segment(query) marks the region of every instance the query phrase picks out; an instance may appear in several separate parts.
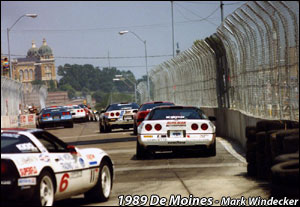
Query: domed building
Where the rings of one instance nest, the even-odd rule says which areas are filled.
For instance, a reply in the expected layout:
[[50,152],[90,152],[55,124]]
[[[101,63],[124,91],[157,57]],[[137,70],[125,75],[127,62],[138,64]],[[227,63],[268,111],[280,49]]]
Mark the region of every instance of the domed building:
[[49,88],[50,81],[53,80],[56,88],[57,84],[55,68],[55,61],[52,49],[48,46],[45,38],[44,37],[41,47],[37,48],[35,43],[36,42],[32,41],[32,46],[27,52],[26,58],[22,58],[14,59],[12,62],[13,73],[13,77],[23,83],[26,91],[26,88],[29,92],[32,87],[31,82],[37,80],[45,81]]

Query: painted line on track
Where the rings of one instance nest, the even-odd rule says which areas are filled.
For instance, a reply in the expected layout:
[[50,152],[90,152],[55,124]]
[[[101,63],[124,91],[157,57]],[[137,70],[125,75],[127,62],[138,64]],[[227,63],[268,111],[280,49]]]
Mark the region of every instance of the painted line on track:
[[247,164],[247,163],[246,159],[235,151],[229,143],[229,142],[222,138],[218,137],[218,140],[228,152],[232,155],[237,159],[243,163]]

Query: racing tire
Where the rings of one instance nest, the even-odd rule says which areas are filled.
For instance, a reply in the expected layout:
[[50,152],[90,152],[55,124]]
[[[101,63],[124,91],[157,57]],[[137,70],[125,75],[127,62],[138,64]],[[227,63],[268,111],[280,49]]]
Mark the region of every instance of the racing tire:
[[100,133],[104,133],[105,131],[104,132],[104,128],[101,123],[100,121],[99,124],[99,129]]
[[65,127],[66,128],[73,128],[74,126],[73,121],[72,123],[68,123]]
[[299,159],[294,159],[296,160],[292,160],[285,162],[280,163],[275,165],[271,168],[272,174],[272,183],[275,184],[290,186],[298,186],[299,180]]
[[273,164],[275,165],[276,164],[288,161],[293,160],[299,159],[299,152],[297,152],[295,153],[285,154],[277,156],[275,159]]
[[99,170],[99,174],[98,179],[96,184],[92,189],[88,191],[84,194],[85,198],[85,199],[94,201],[103,202],[108,200],[110,196],[113,183],[113,176],[112,167],[108,162],[104,160],[100,165]]
[[137,135],[137,127],[134,123],[133,128],[133,134],[136,135]]
[[209,157],[210,156],[216,156],[216,139],[215,142],[207,149]]
[[143,146],[142,147],[138,141],[137,140],[136,149],[136,157],[138,160],[142,160],[146,158],[148,154],[148,150],[146,150]]
[[255,142],[256,140],[256,127],[254,126],[247,126],[245,130],[246,138],[247,138],[247,142]]
[[39,206],[52,206],[54,202],[54,197],[55,193],[53,177],[51,173],[48,171],[43,171],[38,178],[37,183],[33,197],[31,201],[32,205]]
[[294,153],[298,151],[299,149],[299,134],[295,135],[291,135],[286,137],[285,138],[283,141],[283,149],[284,153]]

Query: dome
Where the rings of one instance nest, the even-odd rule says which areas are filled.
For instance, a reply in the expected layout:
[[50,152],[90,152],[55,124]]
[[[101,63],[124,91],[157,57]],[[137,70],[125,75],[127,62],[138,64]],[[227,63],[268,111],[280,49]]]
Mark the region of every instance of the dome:
[[37,49],[34,41],[32,41],[32,48],[29,49],[27,53],[27,57],[38,57],[39,55],[38,49]]
[[47,44],[45,38],[43,40],[43,44],[38,50],[39,55],[42,56],[51,56],[52,54],[52,50]]

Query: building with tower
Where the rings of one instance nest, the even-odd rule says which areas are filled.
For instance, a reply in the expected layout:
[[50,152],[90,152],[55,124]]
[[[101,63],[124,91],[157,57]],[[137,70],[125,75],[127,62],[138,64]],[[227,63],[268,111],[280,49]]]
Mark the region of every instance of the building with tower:
[[24,84],[25,91],[31,91],[32,85],[32,81],[40,80],[45,82],[48,87],[49,87],[51,80],[54,84],[56,88],[57,86],[56,74],[55,67],[55,61],[53,53],[51,48],[47,44],[46,40],[44,37],[42,45],[40,48],[37,48],[35,43],[36,42],[32,41],[32,46],[27,52],[27,56],[24,58],[17,58],[12,61],[12,78],[18,80]]

